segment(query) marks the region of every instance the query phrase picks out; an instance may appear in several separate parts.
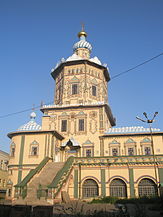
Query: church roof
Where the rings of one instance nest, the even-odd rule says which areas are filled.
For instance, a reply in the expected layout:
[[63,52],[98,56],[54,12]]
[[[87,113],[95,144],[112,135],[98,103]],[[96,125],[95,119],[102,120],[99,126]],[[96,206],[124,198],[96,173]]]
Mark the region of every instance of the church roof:
[[[83,58],[74,53],[75,54],[73,54],[66,59],[62,58],[61,59],[56,65],[54,70],[52,67],[51,72],[52,72],[62,64],[62,63],[67,62],[81,60],[85,60],[85,58]],[[107,64],[104,63],[103,65],[97,56],[96,56],[94,57],[93,57],[87,60],[89,61],[97,64],[101,66],[107,67],[108,70]]]
[[41,130],[41,126],[35,122],[35,118],[36,116],[35,112],[33,112],[30,114],[30,118],[31,120],[25,124],[19,127],[17,131],[30,131],[37,130]]
[[[133,126],[129,127],[117,127],[109,128],[105,133],[105,135],[114,134],[121,134],[132,133],[130,134],[135,133],[147,133],[149,132],[150,134],[150,128],[145,128],[142,126]],[[161,129],[153,128],[152,127],[152,132],[159,132],[160,130]]]
[[69,62],[72,61],[83,60],[87,59],[89,61],[97,64],[104,67],[109,71],[106,63],[102,64],[100,60],[96,56],[88,59],[77,54],[76,51],[76,50],[80,48],[84,48],[89,50],[89,53],[91,53],[92,49],[92,45],[86,40],[87,34],[84,30],[84,28],[82,31],[78,33],[79,41],[77,42],[73,45],[73,49],[74,53],[66,59],[65,58],[61,58],[61,60],[56,64],[55,68],[52,68],[51,72],[52,72],[56,69],[63,63]]
[[65,143],[62,143],[61,147],[66,147],[67,144],[70,140],[70,142],[71,142],[73,147],[80,147],[80,145],[72,136],[69,140],[69,141],[63,142]]

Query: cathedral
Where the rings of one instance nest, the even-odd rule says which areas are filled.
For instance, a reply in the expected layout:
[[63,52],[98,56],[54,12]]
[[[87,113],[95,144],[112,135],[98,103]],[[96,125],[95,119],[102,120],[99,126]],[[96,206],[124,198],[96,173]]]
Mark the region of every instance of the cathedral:
[[69,195],[70,199],[90,199],[99,197],[110,196],[123,198],[128,197],[128,198],[159,195],[161,187],[163,184],[163,133],[158,129],[152,128],[152,135],[149,128],[139,127],[115,127],[116,122],[108,102],[108,83],[110,79],[110,75],[107,65],[102,63],[97,56],[91,57],[92,46],[87,40],[87,34],[83,29],[78,34],[79,40],[73,45],[73,54],[65,60],[63,57],[51,72],[51,75],[55,82],[55,86],[54,103],[49,105],[42,105],[40,109],[42,113],[42,125],[37,124],[35,111],[31,112],[29,122],[21,126],[14,132],[10,132],[8,136],[11,140],[10,149],[9,172],[9,181],[7,198],[15,202],[20,201],[26,203],[31,203],[38,200],[44,204],[48,203],[53,204],[57,201],[61,201],[63,193]]

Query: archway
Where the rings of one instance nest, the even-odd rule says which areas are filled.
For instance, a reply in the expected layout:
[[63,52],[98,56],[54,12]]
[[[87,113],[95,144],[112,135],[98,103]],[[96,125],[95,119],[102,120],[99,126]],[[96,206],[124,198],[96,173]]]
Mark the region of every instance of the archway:
[[99,195],[99,191],[98,184],[92,179],[86,179],[83,184],[82,189],[83,194],[83,198],[97,197]]
[[113,180],[112,181],[110,184],[110,196],[117,197],[127,197],[127,188],[125,182],[122,180],[117,178]]
[[150,179],[146,178],[145,178],[141,180],[138,185],[138,189],[139,197],[148,196],[156,196],[157,194],[157,187],[155,183]]

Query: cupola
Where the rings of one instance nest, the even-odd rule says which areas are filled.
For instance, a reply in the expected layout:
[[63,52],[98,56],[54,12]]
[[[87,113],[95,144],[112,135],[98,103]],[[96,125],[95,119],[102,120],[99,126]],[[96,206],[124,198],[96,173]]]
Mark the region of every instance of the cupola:
[[84,25],[82,25],[82,30],[78,33],[79,41],[74,44],[73,49],[74,53],[79,56],[85,59],[89,59],[90,58],[90,54],[92,50],[92,48],[91,44],[87,41],[86,40],[87,34],[84,29]]

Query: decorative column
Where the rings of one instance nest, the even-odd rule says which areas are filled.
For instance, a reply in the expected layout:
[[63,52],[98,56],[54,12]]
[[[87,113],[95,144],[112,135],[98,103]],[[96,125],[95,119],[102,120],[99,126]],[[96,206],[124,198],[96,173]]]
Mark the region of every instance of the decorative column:
[[102,169],[101,167],[101,196],[105,197],[106,195],[106,187],[105,174],[105,169]]
[[79,179],[78,174],[78,169],[75,169],[74,172],[74,198],[76,198],[77,200],[78,196],[78,181],[79,183],[78,177]]
[[130,198],[134,198],[135,196],[134,183],[134,173],[133,168],[129,168],[129,178],[130,192]]

